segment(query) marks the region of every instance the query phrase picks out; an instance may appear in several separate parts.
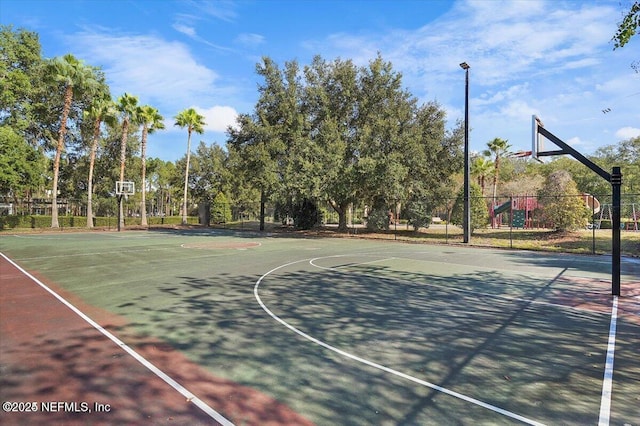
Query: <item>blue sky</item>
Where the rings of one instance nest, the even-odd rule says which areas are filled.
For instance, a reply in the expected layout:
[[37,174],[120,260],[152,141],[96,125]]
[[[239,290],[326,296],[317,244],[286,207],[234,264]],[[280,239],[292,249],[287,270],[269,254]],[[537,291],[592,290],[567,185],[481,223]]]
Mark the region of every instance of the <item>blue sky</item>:
[[186,131],[173,126],[173,117],[181,110],[193,106],[206,117],[207,131],[192,142],[225,144],[225,130],[238,113],[251,113],[256,102],[259,79],[254,68],[262,56],[269,56],[283,67],[285,61],[296,60],[304,67],[317,53],[327,59],[352,59],[357,65],[365,65],[379,53],[403,74],[404,85],[420,102],[437,101],[447,112],[449,128],[464,116],[464,72],[458,65],[465,60],[470,66],[470,149],[482,150],[493,137],[507,138],[515,151],[531,149],[531,116],[536,113],[550,131],[584,153],[640,135],[640,75],[631,68],[632,61],[640,59],[640,36],[634,37],[626,47],[614,51],[611,38],[630,0],[563,1],[559,0],[356,1],[310,0],[227,0],[207,1],[185,0],[0,0],[0,23],[38,32],[45,58],[71,53],[90,65],[102,67],[115,98],[125,92],[138,96],[142,104],[156,106],[164,117],[167,130],[149,136],[148,156],[174,161],[186,153]]

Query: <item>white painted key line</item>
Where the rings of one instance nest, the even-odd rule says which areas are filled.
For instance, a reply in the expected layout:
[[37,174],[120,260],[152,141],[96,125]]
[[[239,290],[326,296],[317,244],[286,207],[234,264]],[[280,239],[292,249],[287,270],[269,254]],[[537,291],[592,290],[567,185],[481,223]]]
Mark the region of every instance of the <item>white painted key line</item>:
[[617,322],[618,296],[613,296],[613,301],[609,334],[606,359],[603,384],[599,420],[599,426],[608,426],[610,421],[610,414],[613,374],[613,369],[615,350],[615,346]]
[[[263,310],[275,320],[298,335],[316,344],[350,359],[421,385],[465,401],[482,407],[500,414],[520,421],[527,424],[541,426],[543,424],[476,399],[445,388],[429,382],[409,375],[363,358],[349,353],[326,343],[307,334],[284,321],[270,310],[264,303],[259,295],[259,287],[261,283],[267,276],[276,271],[295,264],[305,262],[312,262],[321,258],[299,260],[281,265],[267,272],[258,279],[254,287],[254,295]],[[340,255],[326,257],[340,257]]]
[[224,426],[235,426],[228,420],[197,397],[180,384],[150,362],[107,330],[101,326],[61,296],[33,276],[2,253],[0,255],[24,274],[70,309],[97,330],[112,341],[136,360],[149,370],[185,397],[189,401],[195,405],[212,418]]

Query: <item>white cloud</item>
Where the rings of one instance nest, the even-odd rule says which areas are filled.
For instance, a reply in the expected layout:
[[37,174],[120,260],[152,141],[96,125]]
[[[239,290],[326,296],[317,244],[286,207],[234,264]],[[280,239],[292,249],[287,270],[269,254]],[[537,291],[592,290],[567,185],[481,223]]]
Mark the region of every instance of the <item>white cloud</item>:
[[213,2],[191,1],[191,5],[200,13],[227,22],[233,22],[237,19],[238,15],[236,11],[237,3],[230,0],[218,0]]
[[629,69],[629,73],[620,75],[610,76],[605,80],[598,82],[595,86],[597,90],[607,96],[614,96],[617,98],[624,98],[639,94],[637,93],[629,93],[631,88],[635,86],[635,88],[640,88],[640,76],[632,75],[631,69]]
[[489,90],[479,96],[479,98],[474,101],[476,105],[490,105],[509,100],[520,99],[529,95],[528,83],[515,85],[496,92]]
[[242,33],[235,38],[236,42],[246,47],[253,48],[257,47],[265,43],[265,37],[261,35],[252,33]]
[[525,117],[530,118],[534,114],[538,114],[538,110],[530,105],[524,100],[514,100],[505,105],[501,110],[500,113],[508,117],[516,118]]
[[628,127],[624,127],[619,129],[618,129],[615,134],[619,139],[625,140],[633,138],[640,137],[640,128]]
[[186,35],[190,37],[196,37],[196,31],[194,27],[178,23],[175,23],[172,27],[177,31]]
[[[572,137],[565,142],[572,147],[578,146],[584,144],[584,142],[578,137]],[[554,146],[550,149],[556,149],[558,148]]]
[[184,44],[177,42],[169,42],[158,37],[141,35],[136,36],[86,32],[72,35],[74,45],[79,56],[94,66],[100,66],[104,70],[114,98],[125,92],[138,96],[142,103],[149,103],[163,109],[172,108],[176,105],[188,105],[209,97],[218,76],[214,71],[197,62]]
[[[481,149],[493,137],[508,138],[514,147],[526,149],[530,144],[530,120],[533,113],[539,115],[554,133],[586,149],[592,149],[637,135],[639,118],[636,106],[640,92],[640,76],[629,67],[638,54],[630,49],[612,50],[611,37],[621,13],[616,0],[585,2],[545,0],[508,1],[461,0],[454,3],[450,11],[417,29],[399,28],[377,33],[365,30],[354,33],[342,28],[316,39],[302,39],[298,43],[308,55],[321,54],[328,62],[338,57],[364,66],[380,52],[403,76],[403,85],[422,102],[436,100],[446,109],[451,128],[464,114],[464,73],[458,64],[465,60],[471,65],[470,78],[472,148]],[[277,47],[277,38],[267,31],[269,46],[263,35],[249,32],[232,34],[225,38],[206,30],[212,21],[239,22],[238,5],[231,2],[193,2],[187,14],[173,15],[176,40],[194,40],[202,44],[190,51],[185,44],[149,35],[131,35],[96,29],[73,35],[68,40],[75,53],[89,64],[103,66],[115,97],[126,91],[161,109],[166,118],[191,105],[205,105],[197,110],[207,118],[207,131],[222,132],[235,123],[237,111],[252,108],[256,77],[232,64],[243,50],[259,47],[252,54]],[[306,57],[298,52],[288,53],[290,42],[281,50],[285,60]],[[210,60],[216,70],[226,70],[223,78],[200,61]],[[201,46],[204,52],[216,51],[210,58],[195,59]],[[238,101],[238,93],[247,94],[243,101]],[[602,114],[604,108],[611,108],[611,113]],[[214,58],[218,52],[226,56]]]
[[[414,31],[400,29],[379,35],[354,35],[342,33],[329,34],[324,40],[304,43],[306,47],[316,52],[332,52],[328,57],[339,56],[349,58],[371,58],[379,51],[398,68],[404,70],[408,80],[428,76],[433,86],[445,84],[457,76],[459,62],[466,61],[471,65],[474,81],[481,81],[485,84],[500,84],[514,79],[550,75],[564,69],[587,69],[600,61],[593,53],[609,43],[611,27],[606,22],[616,22],[616,7],[562,2],[533,1],[459,1],[450,12]],[[367,61],[358,60],[359,65]]]
[[235,109],[229,106],[215,106],[208,108],[203,108],[195,106],[194,108],[198,111],[198,113],[204,116],[206,125],[205,130],[217,132],[225,132],[229,126],[235,126],[238,113]]
[[[172,26],[173,29],[185,35],[193,40],[221,51],[232,52],[230,48],[211,41],[199,35],[197,29],[197,25],[199,22],[204,20],[204,15],[199,16],[191,14],[177,14],[175,17],[176,22]],[[214,17],[225,20],[223,18],[216,16]]]

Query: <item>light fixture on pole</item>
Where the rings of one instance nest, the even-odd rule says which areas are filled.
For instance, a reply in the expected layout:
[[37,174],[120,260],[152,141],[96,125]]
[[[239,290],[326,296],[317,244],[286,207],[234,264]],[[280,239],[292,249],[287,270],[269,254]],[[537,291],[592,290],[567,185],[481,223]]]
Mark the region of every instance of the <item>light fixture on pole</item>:
[[464,139],[464,198],[463,235],[463,243],[469,243],[470,239],[471,229],[470,198],[470,175],[469,152],[469,71],[470,67],[466,62],[462,62],[460,66],[465,72],[465,115],[464,124],[465,128]]

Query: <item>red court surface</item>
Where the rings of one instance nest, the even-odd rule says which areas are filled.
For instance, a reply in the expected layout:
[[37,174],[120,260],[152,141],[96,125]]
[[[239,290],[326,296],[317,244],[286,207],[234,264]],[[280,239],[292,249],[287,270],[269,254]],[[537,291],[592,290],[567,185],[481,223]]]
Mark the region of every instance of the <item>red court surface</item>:
[[[152,372],[0,255],[0,397],[4,407],[0,414],[0,425],[164,425],[202,425],[218,424],[213,418]],[[135,337],[123,319],[87,305],[49,282],[45,284],[129,346],[225,418],[238,425],[311,425],[309,421],[268,396],[225,379],[213,376],[167,345],[154,339]]]

